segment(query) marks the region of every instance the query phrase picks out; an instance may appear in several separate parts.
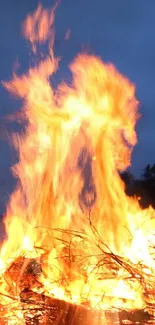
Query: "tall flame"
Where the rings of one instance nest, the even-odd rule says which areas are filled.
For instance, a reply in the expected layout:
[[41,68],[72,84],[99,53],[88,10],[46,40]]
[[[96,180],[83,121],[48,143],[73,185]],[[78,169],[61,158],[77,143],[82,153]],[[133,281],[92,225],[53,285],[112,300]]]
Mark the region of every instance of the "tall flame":
[[[58,70],[59,59],[54,57],[53,45],[54,41],[54,20],[55,8],[51,11],[46,11],[40,4],[35,13],[27,17],[23,25],[24,36],[31,42],[33,51],[37,55],[37,44],[49,41],[49,56],[40,58],[40,63],[29,69],[28,73],[21,76],[14,75],[12,80],[4,83],[5,88],[14,95],[23,99],[23,116],[27,123],[26,130],[22,136],[14,136],[14,144],[19,153],[19,162],[13,168],[13,172],[18,180],[17,188],[12,195],[8,206],[5,221],[5,225],[8,238],[1,248],[1,269],[5,269],[14,259],[22,254],[43,259],[42,267],[48,278],[41,275],[41,281],[46,292],[51,295],[78,303],[83,303],[88,299],[93,309],[97,306],[104,308],[112,306],[143,307],[143,294],[138,282],[125,281],[121,269],[108,279],[98,275],[99,270],[103,269],[102,260],[103,250],[108,261],[108,254],[114,254],[132,262],[136,267],[141,261],[150,268],[145,271],[153,275],[154,260],[150,252],[149,244],[151,236],[150,229],[155,229],[154,212],[152,208],[142,211],[137,200],[126,196],[124,189],[124,185],[118,173],[124,170],[130,165],[130,160],[133,147],[136,143],[135,125],[139,116],[138,109],[138,102],[135,97],[135,86],[117,70],[112,64],[106,64],[98,57],[84,53],[79,53],[70,66],[73,82],[69,85],[63,81],[55,90],[52,86],[50,77]],[[73,263],[75,256],[79,256],[78,263]],[[97,305],[104,295],[103,304]],[[120,302],[120,298],[126,299],[126,303]],[[70,261],[64,258],[70,254]],[[113,297],[109,300],[108,296]]]

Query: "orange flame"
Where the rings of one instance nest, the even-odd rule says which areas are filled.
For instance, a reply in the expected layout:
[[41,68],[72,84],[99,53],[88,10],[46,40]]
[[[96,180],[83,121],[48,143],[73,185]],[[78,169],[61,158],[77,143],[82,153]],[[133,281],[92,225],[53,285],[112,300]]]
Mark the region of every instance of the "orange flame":
[[[135,87],[129,80],[119,73],[113,65],[103,63],[101,59],[95,56],[82,53],[75,58],[70,67],[72,74],[72,85],[62,82],[56,90],[52,88],[50,78],[57,69],[59,60],[53,55],[54,30],[53,26],[55,7],[51,12],[44,10],[40,4],[35,13],[28,16],[23,25],[24,35],[32,44],[32,49],[36,54],[36,44],[49,40],[49,50],[50,56],[41,60],[39,64],[30,69],[28,73],[21,76],[14,75],[11,81],[4,83],[5,89],[24,100],[23,114],[27,121],[26,132],[21,136],[14,136],[14,143],[19,153],[19,163],[13,167],[13,172],[18,180],[18,185],[10,199],[5,220],[5,225],[8,237],[1,249],[1,256],[0,267],[3,272],[14,259],[22,254],[35,258],[39,256],[42,260],[43,273],[39,278],[45,290],[49,295],[78,303],[90,302],[90,306],[94,308],[124,307],[131,308],[142,308],[144,304],[143,293],[138,281],[125,280],[126,273],[118,268],[110,278],[103,277],[104,267],[101,262],[104,254],[107,262],[111,253],[131,261],[134,269],[142,261],[150,268],[143,271],[144,279],[148,272],[153,276],[154,260],[150,252],[149,243],[151,236],[149,230],[155,228],[154,211],[151,207],[142,211],[137,200],[126,196],[123,183],[118,172],[125,170],[130,164],[130,159],[133,147],[136,143],[135,125],[139,116],[138,111],[138,103],[135,97]],[[78,255],[78,263],[72,262]],[[102,278],[98,273],[102,270]],[[40,247],[39,252],[35,247]],[[70,256],[68,261],[66,256]]]
[[37,44],[39,43],[43,44],[48,40],[50,39],[49,45],[49,51],[53,49],[54,41],[54,32],[53,23],[54,25],[55,12],[58,5],[58,1],[57,0],[56,4],[51,11],[50,11],[43,9],[42,5],[40,3],[36,11],[32,15],[28,15],[22,26],[23,34],[25,38],[29,40],[32,46],[32,49],[34,53],[35,54],[37,50]]

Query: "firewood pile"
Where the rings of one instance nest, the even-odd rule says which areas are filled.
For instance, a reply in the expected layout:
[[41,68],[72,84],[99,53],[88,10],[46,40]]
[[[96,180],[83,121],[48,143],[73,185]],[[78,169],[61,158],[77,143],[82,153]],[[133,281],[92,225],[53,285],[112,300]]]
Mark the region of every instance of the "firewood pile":
[[[148,311],[154,309],[154,302],[148,304],[148,309],[144,310],[125,310],[113,308],[109,310],[93,310],[87,306],[73,304],[73,303],[51,297],[44,293],[42,286],[39,280],[39,276],[42,271],[39,262],[39,260],[31,258],[26,258],[21,256],[16,259],[5,272],[4,277],[7,284],[10,288],[10,296],[6,297],[11,300],[9,304],[0,304],[0,324],[3,325],[17,324],[36,325],[52,325],[50,324],[59,325],[107,325],[122,324],[138,325],[155,324],[152,312]],[[12,293],[15,286],[18,286],[18,299]],[[24,323],[20,323],[20,319],[18,319],[21,312],[24,319]],[[2,295],[1,293],[0,302],[1,302]],[[9,313],[11,309],[12,313]]]

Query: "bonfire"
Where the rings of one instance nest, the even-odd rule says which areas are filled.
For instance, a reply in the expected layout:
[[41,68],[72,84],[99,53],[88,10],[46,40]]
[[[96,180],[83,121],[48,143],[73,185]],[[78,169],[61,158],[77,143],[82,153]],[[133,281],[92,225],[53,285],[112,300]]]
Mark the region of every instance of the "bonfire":
[[[69,83],[61,82],[56,88],[52,87],[52,77],[59,67],[60,58],[54,56],[54,22],[56,7],[48,10],[39,5],[35,12],[27,16],[22,26],[23,35],[32,47],[33,63],[28,72],[22,75],[14,74],[12,80],[2,83],[8,92],[21,99],[24,103],[21,112],[14,116],[25,124],[23,134],[13,136],[12,142],[19,155],[19,162],[13,167],[12,171],[17,180],[17,184],[8,204],[4,221],[7,237],[2,243],[0,253],[0,324],[13,325],[48,324],[67,325],[146,324],[153,324],[155,311],[155,212],[152,207],[142,210],[136,198],[128,198],[125,193],[125,186],[119,175],[130,165],[132,150],[137,141],[135,127],[139,117],[137,100],[135,96],[135,86],[112,65],[102,62],[101,58],[85,53],[79,53],[70,65],[72,79]],[[48,54],[43,52],[44,44],[48,44]]]

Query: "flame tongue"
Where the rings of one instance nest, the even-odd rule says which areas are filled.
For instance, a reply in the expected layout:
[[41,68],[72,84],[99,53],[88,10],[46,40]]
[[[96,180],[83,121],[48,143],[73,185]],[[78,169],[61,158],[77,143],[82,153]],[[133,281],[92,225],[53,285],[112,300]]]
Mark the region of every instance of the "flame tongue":
[[[72,84],[61,83],[55,91],[51,86],[50,77],[58,68],[58,60],[53,54],[54,31],[53,27],[54,17],[54,10],[50,13],[39,6],[34,15],[28,16],[23,26],[25,37],[29,39],[33,47],[33,51],[37,54],[37,42],[45,43],[50,35],[49,48],[50,57],[42,59],[38,65],[30,69],[27,74],[20,76],[15,75],[11,81],[3,84],[9,91],[24,100],[24,116],[28,122],[26,132],[20,137],[14,137],[14,142],[19,154],[19,163],[13,167],[13,171],[19,181],[17,188],[11,197],[5,220],[5,224],[8,237],[1,250],[1,268],[4,272],[9,264],[20,256],[35,259],[39,259],[42,271],[39,275],[39,282],[44,291],[49,295],[79,303],[89,302],[93,308],[121,307],[134,308],[140,308],[144,306],[143,287],[142,282],[147,287],[147,275],[153,278],[154,260],[150,252],[149,244],[150,236],[149,229],[154,228],[154,212],[152,208],[142,211],[137,201],[126,196],[124,190],[124,185],[119,176],[118,171],[122,171],[129,166],[132,149],[136,142],[135,124],[139,116],[137,109],[138,105],[135,95],[135,89],[132,83],[118,72],[113,65],[104,64],[100,58],[83,53],[78,55],[70,66],[72,74]],[[8,284],[3,284],[4,293],[8,292]],[[137,244],[140,239],[142,244]],[[12,289],[14,295],[16,290]]]

